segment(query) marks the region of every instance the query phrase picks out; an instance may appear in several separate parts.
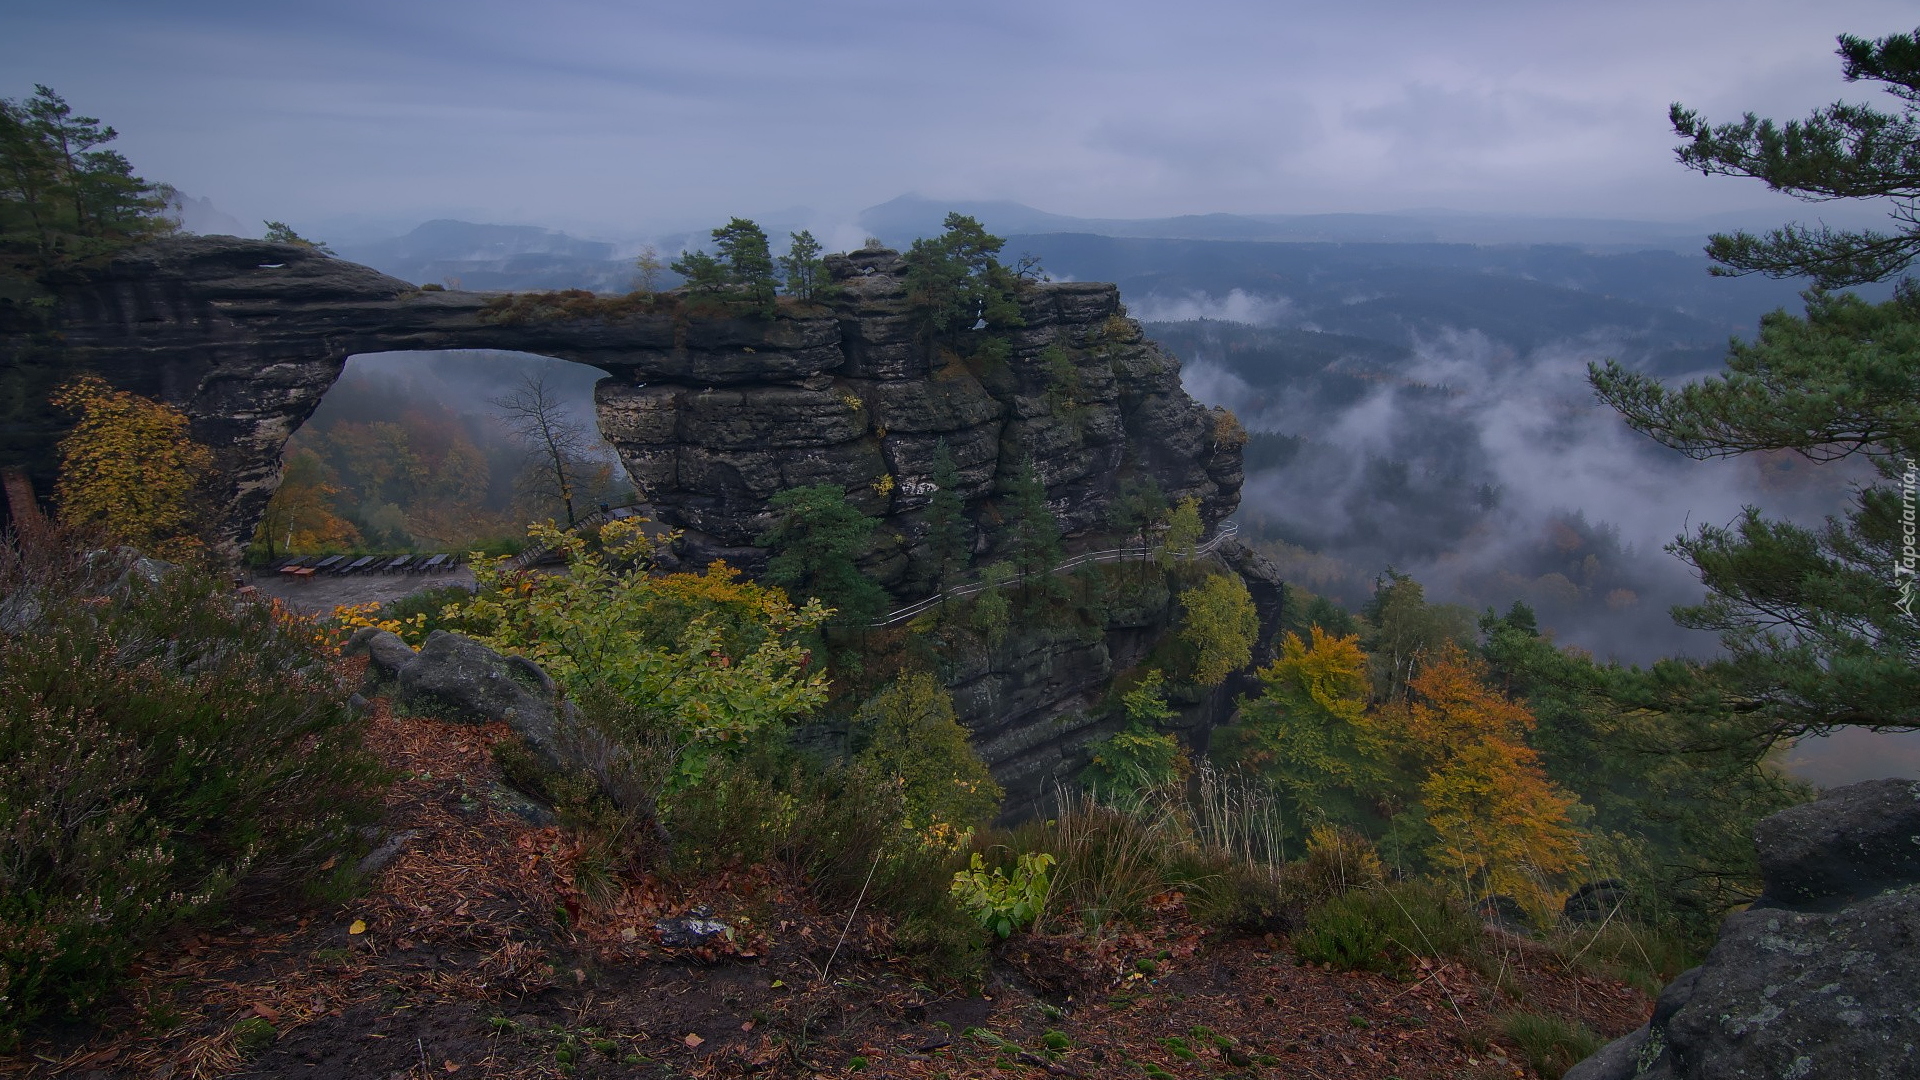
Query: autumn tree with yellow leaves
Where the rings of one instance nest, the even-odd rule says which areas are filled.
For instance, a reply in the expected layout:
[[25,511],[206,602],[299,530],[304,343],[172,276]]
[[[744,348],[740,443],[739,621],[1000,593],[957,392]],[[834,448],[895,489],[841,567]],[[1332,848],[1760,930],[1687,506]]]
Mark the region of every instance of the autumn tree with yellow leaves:
[[294,551],[346,548],[362,540],[357,528],[334,511],[333,498],[341,491],[331,469],[314,451],[301,449],[287,455],[280,483],[269,502],[255,533],[255,543],[269,559]]
[[208,501],[197,497],[212,471],[213,451],[191,439],[189,419],[176,408],[115,388],[97,376],[86,375],[65,384],[50,397],[54,405],[78,416],[76,427],[60,442],[61,466],[55,490],[61,521],[69,526],[102,531],[111,538],[155,557],[191,561],[204,556]]
[[1316,817],[1348,823],[1359,817],[1362,793],[1378,785],[1379,771],[1369,750],[1370,726],[1367,711],[1367,659],[1355,636],[1333,636],[1315,625],[1306,640],[1291,632],[1284,638],[1280,657],[1257,672],[1263,692],[1242,702],[1240,722],[1215,736],[1224,757],[1264,775],[1290,800],[1296,821]]
[[1287,634],[1280,658],[1260,671],[1263,693],[1243,702],[1240,723],[1217,737],[1225,755],[1263,774],[1287,796],[1302,824],[1320,821],[1394,834],[1402,851],[1478,893],[1509,893],[1537,906],[1544,897],[1543,884],[1573,868],[1580,854],[1575,797],[1549,781],[1527,739],[1535,720],[1526,707],[1488,687],[1484,666],[1456,645],[1446,644],[1424,658],[1402,696],[1382,707],[1368,708],[1369,660],[1357,637],[1332,635],[1315,625],[1308,640]]

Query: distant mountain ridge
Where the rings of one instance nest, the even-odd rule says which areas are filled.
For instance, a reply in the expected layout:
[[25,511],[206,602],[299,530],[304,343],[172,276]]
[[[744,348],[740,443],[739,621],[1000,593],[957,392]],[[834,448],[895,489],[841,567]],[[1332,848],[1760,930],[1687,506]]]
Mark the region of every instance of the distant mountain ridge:
[[916,237],[937,234],[948,211],[971,215],[996,235],[1070,233],[1146,239],[1348,243],[1429,243],[1495,245],[1569,244],[1604,251],[1655,249],[1698,255],[1711,232],[1743,228],[1762,229],[1778,226],[1778,215],[1771,212],[1718,214],[1681,222],[1491,214],[1432,209],[1379,213],[1250,214],[1215,213],[1136,219],[1078,217],[1047,212],[1012,201],[936,200],[909,193],[861,212],[859,224],[885,241],[903,247]]

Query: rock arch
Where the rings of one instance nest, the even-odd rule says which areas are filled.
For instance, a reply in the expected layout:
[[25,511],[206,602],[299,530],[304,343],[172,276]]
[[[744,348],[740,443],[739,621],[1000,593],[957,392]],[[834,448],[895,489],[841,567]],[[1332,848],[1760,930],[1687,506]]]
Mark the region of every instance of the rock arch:
[[[836,482],[889,522],[869,567],[898,593],[920,584],[910,556],[935,447],[947,441],[972,500],[982,498],[1030,456],[1047,485],[1049,500],[1069,534],[1098,528],[1120,475],[1152,476],[1171,497],[1199,496],[1209,521],[1225,517],[1238,502],[1240,447],[1220,437],[1216,416],[1180,389],[1177,362],[1142,337],[1110,284],[1038,283],[1021,294],[1026,326],[1015,332],[1010,361],[976,371],[953,361],[940,366],[913,334],[897,252],[870,249],[830,260],[845,293],[828,308],[764,320],[627,312],[503,321],[477,292],[431,291],[307,249],[226,237],[179,237],[139,249],[58,286],[52,336],[14,325],[0,352],[21,373],[14,415],[3,418],[17,459],[45,477],[58,430],[51,420],[24,414],[17,402],[81,369],[183,408],[220,459],[225,541],[238,548],[251,534],[277,479],[281,449],[355,353],[473,349],[508,350],[588,364],[611,373],[595,393],[600,428],[668,524],[684,529],[693,562],[721,556],[752,565],[772,493],[801,483]],[[1077,399],[1065,410],[1036,357],[1051,344],[1067,349],[1080,373]]]

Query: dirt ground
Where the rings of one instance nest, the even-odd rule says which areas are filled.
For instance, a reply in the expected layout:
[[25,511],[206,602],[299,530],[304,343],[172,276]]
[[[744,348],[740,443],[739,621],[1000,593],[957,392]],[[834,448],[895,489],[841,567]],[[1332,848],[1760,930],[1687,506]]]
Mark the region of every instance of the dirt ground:
[[[1578,1018],[1610,1037],[1644,1022],[1652,1002],[1630,988],[1570,973],[1537,944],[1503,937],[1512,965],[1493,981],[1453,962],[1427,961],[1407,981],[1302,965],[1279,936],[1210,937],[1185,919],[1178,894],[1157,898],[1154,924],[1113,938],[1015,936],[1000,947],[983,993],[926,983],[889,958],[890,925],[867,911],[823,910],[776,871],[749,867],[686,886],[642,874],[600,892],[581,887],[579,847],[502,783],[488,750],[507,730],[392,716],[376,701],[369,740],[397,777],[386,796],[385,835],[403,838],[364,896],[332,908],[281,895],[243,899],[225,930],[181,934],[151,950],[126,990],[85,1023],[39,1033],[0,1067],[6,1077],[152,1078],[297,1077],[312,1080],[449,1077],[1119,1077],[1160,1079],[1229,1076],[1355,1080],[1532,1077],[1516,1050],[1495,1034],[1499,1014],[1518,1007]],[[681,941],[687,916],[716,919],[727,931]]]
[[293,578],[270,572],[255,572],[245,582],[263,594],[276,598],[303,614],[324,615],[340,605],[390,601],[419,590],[457,584],[471,588],[476,581],[469,566],[461,565],[451,572],[433,575],[393,574],[358,574],[342,577]]

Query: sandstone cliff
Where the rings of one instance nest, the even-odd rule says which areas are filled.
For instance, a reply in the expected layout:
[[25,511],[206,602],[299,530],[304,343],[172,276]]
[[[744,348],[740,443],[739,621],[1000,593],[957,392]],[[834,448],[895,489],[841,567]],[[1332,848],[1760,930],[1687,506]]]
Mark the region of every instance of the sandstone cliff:
[[[932,591],[929,569],[916,556],[936,448],[944,440],[958,465],[979,550],[990,549],[997,510],[990,496],[1031,459],[1046,486],[1049,505],[1070,540],[1099,531],[1118,487],[1127,478],[1153,479],[1171,499],[1198,496],[1209,528],[1234,511],[1242,478],[1235,430],[1182,391],[1177,361],[1142,336],[1111,284],[1031,283],[1019,295],[1023,319],[1004,361],[966,363],[917,339],[897,252],[869,249],[829,260],[842,294],[826,306],[783,310],[774,320],[691,316],[684,305],[577,304],[593,314],[575,318],[561,305],[514,316],[485,294],[430,291],[303,248],[221,237],[181,237],[150,246],[56,286],[57,306],[39,325],[0,310],[0,366],[10,384],[0,396],[0,465],[27,464],[46,492],[62,419],[39,405],[53,386],[81,370],[184,409],[219,459],[226,541],[244,545],[274,487],[285,440],[311,413],[353,353],[484,348],[528,352],[596,366],[611,374],[597,386],[598,422],[664,522],[684,530],[688,562],[724,557],[751,570],[765,557],[751,542],[768,526],[767,499],[787,487],[830,481],[883,521],[866,569],[903,600]],[[1163,586],[1020,626],[999,646],[959,641],[941,663],[962,718],[1020,813],[1082,767],[1085,744],[1101,732],[1091,712],[1117,673],[1144,658],[1178,618],[1177,602]],[[1263,641],[1278,629],[1278,579],[1244,548],[1222,552],[1249,583],[1261,608]],[[1189,741],[1204,746],[1207,729],[1226,716],[1236,682],[1183,707]],[[1051,346],[1071,359],[1071,375],[1040,361]]]
[[[1171,498],[1199,496],[1209,525],[1234,509],[1241,480],[1239,446],[1216,437],[1216,416],[1181,391],[1176,363],[1125,317],[1114,285],[1078,283],[1031,284],[1019,296],[1026,327],[1014,332],[1010,358],[971,369],[915,339],[896,252],[869,249],[830,261],[844,295],[824,307],[787,310],[774,319],[690,317],[685,309],[583,317],[500,318],[480,293],[418,291],[408,283],[298,247],[220,237],[181,237],[141,249],[59,285],[49,325],[35,334],[15,321],[0,348],[15,387],[0,419],[9,457],[47,480],[59,421],[36,408],[47,388],[81,370],[97,371],[116,385],[181,406],[219,456],[226,539],[237,547],[249,537],[277,478],[281,448],[355,352],[484,348],[523,351],[596,366],[610,373],[597,390],[600,425],[666,523],[685,529],[693,562],[722,555],[751,566],[760,557],[751,540],[767,526],[766,499],[784,488],[823,481],[841,485],[886,521],[869,569],[900,596],[926,589],[911,557],[935,447],[948,442],[974,508],[1030,456],[1047,486],[1050,505],[1070,536],[1098,528],[1121,476],[1152,477]],[[1067,349],[1076,372],[1070,401],[1035,358],[1051,344]]]

